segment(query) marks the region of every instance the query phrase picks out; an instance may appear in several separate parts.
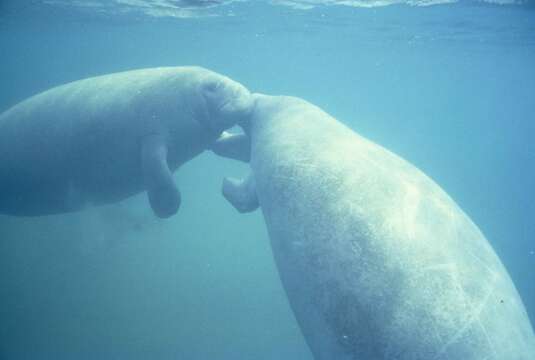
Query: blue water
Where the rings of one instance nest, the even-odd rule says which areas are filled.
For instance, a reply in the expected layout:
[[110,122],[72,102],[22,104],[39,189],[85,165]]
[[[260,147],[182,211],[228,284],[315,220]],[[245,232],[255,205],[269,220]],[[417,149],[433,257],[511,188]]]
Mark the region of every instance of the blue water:
[[[97,75],[138,68],[172,65],[201,65],[234,78],[255,91],[299,96],[315,103],[363,135],[408,159],[441,185],[480,227],[506,266],[523,299],[531,319],[535,323],[535,149],[535,7],[527,1],[464,1],[425,6],[398,4],[383,7],[363,0],[370,7],[338,5],[336,1],[237,2],[227,1],[169,1],[79,2],[47,1],[0,1],[0,112],[38,92],[69,81]],[[0,359],[279,359],[308,360],[312,359],[293,317],[277,275],[261,213],[238,215],[219,193],[222,176],[245,173],[245,166],[206,153],[183,167],[176,175],[184,200],[179,214],[167,221],[154,219],[143,195],[113,205],[71,214],[36,218],[0,217]]]

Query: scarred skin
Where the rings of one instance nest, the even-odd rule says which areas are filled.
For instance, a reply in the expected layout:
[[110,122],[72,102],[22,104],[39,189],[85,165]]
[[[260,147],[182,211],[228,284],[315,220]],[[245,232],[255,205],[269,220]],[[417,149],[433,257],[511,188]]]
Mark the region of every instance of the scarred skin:
[[247,135],[223,135],[213,148],[217,154],[247,160],[247,155],[236,156],[238,144],[245,149],[249,142],[251,175],[245,180],[225,179],[222,194],[241,212],[253,211],[259,204],[264,216],[279,274],[300,327],[315,358],[321,360],[535,360],[535,337],[523,304],[507,272],[480,230],[443,190],[427,176],[402,158],[360,136],[317,107],[299,98],[257,95],[255,110],[242,124]]
[[144,190],[148,190],[149,202],[158,217],[168,217],[176,213],[180,204],[180,196],[171,175],[181,165],[207,149],[223,130],[232,126],[251,111],[252,102],[249,92],[240,84],[226,77],[200,67],[168,67],[136,70],[90,78],[59,86],[25,100],[0,115],[0,213],[22,216],[45,215],[76,211],[89,204],[96,205],[117,202]]

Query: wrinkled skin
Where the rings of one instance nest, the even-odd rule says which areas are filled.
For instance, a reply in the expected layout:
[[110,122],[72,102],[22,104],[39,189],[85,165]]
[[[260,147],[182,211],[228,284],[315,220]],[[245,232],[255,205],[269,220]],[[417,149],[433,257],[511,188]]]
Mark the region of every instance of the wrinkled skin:
[[45,215],[75,211],[89,204],[105,204],[119,201],[147,189],[150,203],[157,216],[168,217],[176,213],[180,204],[180,196],[171,175],[182,164],[204,151],[222,132],[250,113],[252,102],[249,92],[240,84],[226,77],[200,67],[170,67],[137,70],[95,77],[59,86],[25,100],[0,115],[0,213],[23,216]]
[[[389,151],[361,137],[317,107],[298,98],[256,95],[256,105],[251,117],[241,123],[247,135],[223,135],[214,148],[215,153],[244,160],[250,157],[251,176],[244,180],[226,179],[223,186],[223,195],[242,213],[261,206],[279,273],[296,318],[316,360],[535,360],[535,338],[523,304],[507,272],[480,230],[440,187],[415,167]],[[249,143],[250,154],[235,155],[238,147],[247,148]]]

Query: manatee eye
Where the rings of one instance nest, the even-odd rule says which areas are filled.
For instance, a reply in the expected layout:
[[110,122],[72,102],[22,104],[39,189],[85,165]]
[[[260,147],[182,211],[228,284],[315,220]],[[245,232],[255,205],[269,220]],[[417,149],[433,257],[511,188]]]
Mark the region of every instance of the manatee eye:
[[210,81],[203,86],[203,92],[208,93],[212,93],[212,94],[220,90],[223,86],[222,82],[220,81]]

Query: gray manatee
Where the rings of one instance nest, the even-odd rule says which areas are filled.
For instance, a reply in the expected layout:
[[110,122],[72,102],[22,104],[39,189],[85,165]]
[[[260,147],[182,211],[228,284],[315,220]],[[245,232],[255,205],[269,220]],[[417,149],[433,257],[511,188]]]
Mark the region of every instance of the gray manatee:
[[[360,136],[315,106],[297,98],[255,95],[257,104],[250,118],[242,123],[246,135],[223,135],[212,148],[217,154],[246,160],[250,157],[251,176],[244,180],[226,179],[223,185],[223,195],[241,212],[253,211],[260,204],[267,227],[279,274],[296,318],[316,360],[535,360],[535,337],[523,304],[506,270],[486,239],[474,223],[437,184],[411,164],[380,146]],[[250,154],[237,155],[250,146]]]
[[119,201],[146,189],[151,206],[158,217],[167,217],[176,213],[180,204],[180,195],[171,175],[179,166],[205,150],[221,133],[249,113],[253,103],[249,92],[240,84],[226,77],[199,67],[163,67],[123,72],[86,79],[56,87],[23,101],[0,115],[0,213],[23,216],[43,215],[76,211],[88,204],[105,204]]

